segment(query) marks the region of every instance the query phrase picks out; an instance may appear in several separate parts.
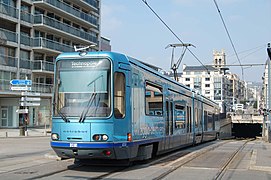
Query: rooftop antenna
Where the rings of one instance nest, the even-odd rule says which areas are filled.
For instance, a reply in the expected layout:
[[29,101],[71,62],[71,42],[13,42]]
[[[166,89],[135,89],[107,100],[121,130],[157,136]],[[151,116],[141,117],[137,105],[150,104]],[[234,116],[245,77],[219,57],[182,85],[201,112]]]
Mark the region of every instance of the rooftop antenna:
[[74,51],[77,52],[87,51],[87,49],[91,48],[89,47],[94,47],[97,45],[95,44],[91,44],[91,45],[83,47],[79,47],[77,48],[75,44],[74,47]]
[[[172,48],[171,64],[171,68],[173,71],[174,78],[177,82],[178,80],[177,69],[178,69],[180,65],[186,51],[189,45],[190,46],[195,47],[195,46],[189,43],[183,43],[179,44],[170,44],[164,48],[166,49],[170,47]],[[174,51],[176,47],[183,47],[182,53],[180,57],[175,64],[174,59]]]

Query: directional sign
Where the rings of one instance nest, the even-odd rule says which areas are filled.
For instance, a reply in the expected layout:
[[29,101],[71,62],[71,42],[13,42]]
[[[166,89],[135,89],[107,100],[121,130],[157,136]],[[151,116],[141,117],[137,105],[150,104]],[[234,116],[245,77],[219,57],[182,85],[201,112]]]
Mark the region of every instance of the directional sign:
[[27,102],[31,101],[29,102],[36,101],[41,101],[41,98],[39,97],[21,97],[21,101],[29,101]]
[[21,101],[20,106],[40,106],[40,102],[22,102]]
[[10,84],[13,85],[27,85],[25,86],[29,85],[32,85],[32,80],[26,80],[14,79],[10,81]]
[[28,113],[28,109],[18,109],[17,108],[16,113],[23,114],[27,114]]
[[37,96],[35,97],[40,96],[41,96],[41,93],[29,92],[21,92],[21,95],[24,96]]
[[31,89],[31,87],[23,86],[11,86],[11,88],[10,86],[11,90],[24,91],[30,91]]

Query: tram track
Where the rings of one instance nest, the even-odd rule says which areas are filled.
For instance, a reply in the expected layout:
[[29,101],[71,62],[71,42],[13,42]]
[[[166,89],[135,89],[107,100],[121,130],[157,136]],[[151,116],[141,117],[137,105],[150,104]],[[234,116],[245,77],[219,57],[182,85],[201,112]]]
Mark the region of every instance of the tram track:
[[[172,167],[167,171],[163,173],[157,177],[153,178],[155,180],[160,180],[166,178],[167,176],[180,168],[184,167],[194,160],[195,160],[200,157],[203,156],[209,152],[218,148],[221,147],[227,143],[234,142],[232,141],[226,141],[224,142],[213,146],[204,150],[200,150],[199,152],[193,152],[186,156],[180,158],[175,161],[169,163],[165,165]],[[244,142],[240,147],[229,156],[228,160],[224,162],[222,166],[218,169],[218,171],[214,177],[211,179],[222,179],[223,176],[229,166],[235,159],[238,155],[244,148],[248,142],[255,140],[256,139],[249,139],[247,140],[243,140]]]
[[[177,170],[190,168],[195,169],[208,169],[214,171],[212,179],[222,179],[225,173],[232,163],[238,161],[238,155],[245,147],[247,143],[255,139],[249,139],[247,140],[238,140],[240,141],[232,140],[211,142],[193,147],[187,148],[164,155],[159,156],[156,158],[143,162],[135,162],[134,165],[126,167],[120,166],[121,167],[115,166],[112,167],[108,166],[99,166],[80,164],[74,164],[64,168],[49,172],[45,174],[37,176],[33,176],[27,179],[52,179],[62,177],[76,178],[99,179],[122,179],[126,177],[130,177],[130,173],[139,172],[138,176],[147,179],[152,179],[156,180],[165,179],[169,179],[171,173],[179,172]],[[215,168],[202,167],[198,166],[192,166],[196,160],[197,162],[204,157],[212,155],[212,153],[216,151],[220,151],[224,148],[235,147],[234,151],[227,154],[224,159],[221,160],[220,165]],[[144,170],[148,169],[159,168],[164,170],[162,171],[157,171],[158,173],[149,174],[144,174]]]
[[230,157],[219,170],[216,175],[213,179],[215,180],[220,179],[222,179],[223,176],[227,170],[230,164],[235,160],[238,155],[244,148],[248,142],[253,141],[257,138],[253,138],[251,139],[245,140],[245,142],[235,151],[234,151]]

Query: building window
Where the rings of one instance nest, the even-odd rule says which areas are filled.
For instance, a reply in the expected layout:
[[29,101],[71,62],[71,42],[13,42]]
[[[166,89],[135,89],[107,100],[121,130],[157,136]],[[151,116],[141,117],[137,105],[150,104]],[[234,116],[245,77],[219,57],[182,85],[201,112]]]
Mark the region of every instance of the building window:
[[185,81],[190,81],[190,78],[185,78]]
[[210,94],[210,90],[206,90],[205,93],[206,94]]
[[210,84],[205,84],[205,87],[210,87]]
[[204,79],[206,80],[204,81],[210,81],[210,78],[208,77]]

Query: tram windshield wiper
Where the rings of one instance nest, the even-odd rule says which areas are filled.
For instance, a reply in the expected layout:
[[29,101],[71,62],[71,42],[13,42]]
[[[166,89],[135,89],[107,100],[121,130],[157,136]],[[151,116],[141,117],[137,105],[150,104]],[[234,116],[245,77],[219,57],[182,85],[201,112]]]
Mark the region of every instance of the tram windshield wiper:
[[65,122],[70,122],[70,120],[65,116],[67,115],[63,114],[59,109],[58,112],[58,113]]
[[84,122],[85,119],[87,114],[88,114],[88,112],[90,108],[94,101],[97,94],[96,92],[92,94],[86,106],[83,110],[80,117],[79,122]]

